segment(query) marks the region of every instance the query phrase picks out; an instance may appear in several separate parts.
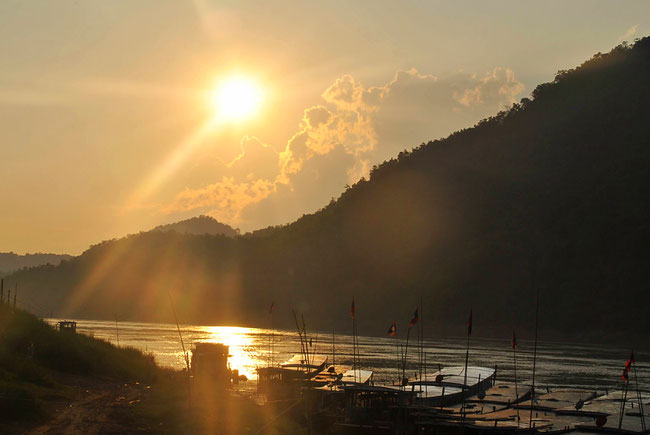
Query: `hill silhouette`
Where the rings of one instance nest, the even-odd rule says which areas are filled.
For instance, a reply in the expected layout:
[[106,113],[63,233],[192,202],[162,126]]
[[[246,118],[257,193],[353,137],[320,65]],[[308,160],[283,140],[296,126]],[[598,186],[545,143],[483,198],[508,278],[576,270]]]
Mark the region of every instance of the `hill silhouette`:
[[221,223],[209,216],[202,215],[200,216],[165,225],[160,225],[154,228],[152,231],[161,231],[159,232],[175,231],[179,233],[203,235],[203,234],[220,235],[224,235],[230,237],[234,237],[239,235],[239,230],[233,228],[226,224]]
[[19,255],[12,252],[8,252],[4,253],[0,252],[0,276],[10,273],[23,268],[28,268],[48,264],[58,265],[61,261],[70,259],[72,256],[64,254],[39,253]]
[[422,145],[374,168],[368,180],[362,179],[321,210],[283,226],[240,237],[149,232],[95,245],[82,255],[58,266],[46,266],[16,273],[10,279],[20,281],[23,296],[61,315],[111,318],[118,312],[121,318],[171,321],[167,291],[173,292],[182,322],[268,326],[268,305],[275,300],[274,325],[292,327],[291,307],[303,312],[311,329],[348,331],[350,300],[355,297],[360,331],[382,335],[391,321],[397,320],[401,332],[421,296],[427,336],[462,335],[470,306],[474,313],[474,333],[508,337],[513,326],[525,337],[533,326],[534,294],[538,288],[541,294],[541,328],[549,336],[610,338],[644,336],[650,328],[647,265],[650,261],[650,85],[650,38],[643,38],[632,46],[620,45],[607,54],[598,54],[576,69],[559,72],[553,82],[538,86],[527,99],[473,127]]

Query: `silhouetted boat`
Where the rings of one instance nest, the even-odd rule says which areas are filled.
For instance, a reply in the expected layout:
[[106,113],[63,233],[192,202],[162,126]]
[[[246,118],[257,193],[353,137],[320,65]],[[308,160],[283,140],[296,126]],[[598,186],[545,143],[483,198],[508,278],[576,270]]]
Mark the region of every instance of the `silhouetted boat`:
[[417,394],[417,402],[430,406],[447,406],[459,403],[472,396],[484,394],[494,383],[496,370],[491,368],[467,366],[466,384],[465,381],[465,368],[461,366],[457,367],[449,367],[442,369],[423,380],[409,382],[408,387]]
[[[261,367],[257,369],[258,379],[257,391],[268,399],[283,399],[295,397],[298,395],[300,388],[314,385],[313,381],[327,366],[328,359],[327,356],[315,355],[311,355],[308,362],[302,354],[297,354],[288,361],[279,366]],[[314,383],[323,385],[329,381],[325,379]]]

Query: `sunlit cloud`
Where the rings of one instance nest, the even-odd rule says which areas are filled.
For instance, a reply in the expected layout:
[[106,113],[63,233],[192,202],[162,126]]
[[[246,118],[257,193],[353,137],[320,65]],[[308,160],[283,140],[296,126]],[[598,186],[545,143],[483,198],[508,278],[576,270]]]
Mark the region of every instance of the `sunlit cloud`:
[[631,37],[635,35],[637,31],[639,25],[637,24],[636,24],[627,29],[627,30],[623,35],[619,36],[618,41],[618,42],[629,41]]
[[475,87],[466,89],[462,92],[454,92],[453,96],[455,100],[464,106],[469,107],[484,104],[489,104],[493,101],[497,101],[502,104],[513,104],[516,100],[516,96],[520,94],[524,88],[523,84],[515,79],[514,73],[511,69],[497,67],[490,73],[479,79]]
[[226,223],[239,225],[248,221],[247,209],[264,201],[271,201],[282,189],[284,201],[291,195],[286,193],[302,191],[308,187],[294,181],[308,165],[316,178],[324,183],[340,179],[340,174],[331,173],[332,165],[318,169],[320,162],[329,162],[329,155],[348,156],[335,169],[343,172],[349,185],[368,175],[372,166],[406,148],[420,143],[413,140],[429,140],[451,133],[453,129],[467,126],[512,104],[525,88],[510,68],[497,67],[482,75],[461,72],[443,77],[423,74],[414,69],[398,72],[386,85],[366,87],[351,75],[343,75],[321,93],[322,103],[306,108],[295,132],[279,153],[256,137],[243,137],[240,152],[230,163],[224,165],[221,180],[200,188],[186,188],[160,210],[165,213],[201,210]]
[[277,187],[274,181],[259,179],[248,182],[236,182],[234,178],[224,176],[220,181],[198,189],[191,189],[187,188],[176,196],[172,203],[162,210],[167,213],[187,211],[199,208],[205,208],[209,209],[208,213],[222,222],[226,222],[236,225],[240,221],[242,212],[247,206],[261,201],[271,195]]

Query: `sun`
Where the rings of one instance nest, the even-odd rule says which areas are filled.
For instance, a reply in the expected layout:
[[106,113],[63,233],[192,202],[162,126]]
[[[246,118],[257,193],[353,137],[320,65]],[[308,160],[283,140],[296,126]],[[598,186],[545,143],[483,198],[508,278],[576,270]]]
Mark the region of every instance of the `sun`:
[[258,111],[261,105],[263,98],[263,93],[260,87],[254,80],[244,77],[231,77],[219,82],[210,95],[210,102],[214,113],[215,121],[240,121],[254,116]]

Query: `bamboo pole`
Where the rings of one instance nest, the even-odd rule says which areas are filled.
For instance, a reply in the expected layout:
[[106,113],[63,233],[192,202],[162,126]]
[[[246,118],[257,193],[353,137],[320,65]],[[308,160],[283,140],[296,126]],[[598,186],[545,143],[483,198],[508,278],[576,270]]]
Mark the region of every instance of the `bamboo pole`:
[[621,429],[624,416],[625,412],[625,405],[626,403],[629,384],[629,380],[625,380],[624,396],[621,405],[619,416],[619,421],[618,428],[619,432]]
[[[518,393],[518,386],[517,369],[516,352],[517,348],[515,335],[513,330],[513,355],[514,371],[515,393],[515,400],[517,400],[519,396]],[[520,416],[519,415],[519,409],[517,406],[517,427],[519,427]]]
[[118,348],[120,346],[119,339],[119,334],[118,323],[117,314],[115,314],[115,320],[116,336],[117,344]]
[[532,420],[534,404],[535,394],[535,385],[536,363],[537,346],[538,338],[538,328],[539,306],[539,286],[536,293],[536,304],[535,327],[535,335],[534,346],[533,365],[532,382],[531,397],[531,403],[529,419],[529,429],[533,429]]
[[402,362],[402,376],[400,380],[400,386],[404,386],[405,375],[405,371],[407,356],[409,340],[411,326],[410,328],[410,324],[407,330],[407,336],[405,348],[403,355]]
[[640,391],[638,381],[636,368],[636,364],[635,362],[633,363],[635,382],[639,409],[641,422],[642,432],[646,433],[646,425],[644,412],[643,407],[642,397]]
[[172,296],[169,290],[168,293],[173,313],[183,352],[186,365],[187,373],[188,402],[188,409],[192,409],[191,390],[191,378],[190,367],[189,356],[184,345],[184,343],[174,304]]

